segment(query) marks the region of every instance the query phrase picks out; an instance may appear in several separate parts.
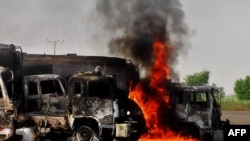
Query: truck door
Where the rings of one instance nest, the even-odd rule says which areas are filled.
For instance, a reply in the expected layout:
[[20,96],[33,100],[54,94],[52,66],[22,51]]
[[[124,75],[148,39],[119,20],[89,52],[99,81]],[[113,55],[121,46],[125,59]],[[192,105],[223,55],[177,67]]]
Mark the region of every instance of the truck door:
[[219,103],[218,105],[217,103],[214,96],[214,93],[212,93],[209,95],[211,100],[210,100],[212,111],[212,127],[216,129],[218,129],[220,127],[221,117],[221,111]]
[[196,123],[201,128],[210,128],[211,126],[211,108],[209,100],[209,96],[208,92],[204,91],[194,91],[189,93],[189,109],[188,111],[189,115],[188,119],[191,121]]
[[[62,88],[62,86],[57,79],[51,79],[46,80],[42,80],[32,81],[28,81],[27,86],[26,103],[27,107],[26,107],[28,112],[31,112],[38,111],[42,113],[45,113],[48,109],[51,104],[60,103],[60,100],[64,100],[65,93]],[[62,107],[58,107],[55,109],[60,108]]]
[[29,112],[34,111],[40,108],[39,106],[41,102],[39,98],[41,96],[38,93],[38,85],[37,83],[39,82],[33,81],[27,81],[29,82],[25,83],[24,87],[25,99],[26,102],[25,103],[26,106],[25,107],[26,111]]
[[187,119],[187,115],[188,117],[186,110],[187,110],[187,106],[186,93],[185,91],[176,91],[173,97],[174,102],[173,104],[175,107],[176,113],[178,118],[181,119],[185,119],[183,120]]

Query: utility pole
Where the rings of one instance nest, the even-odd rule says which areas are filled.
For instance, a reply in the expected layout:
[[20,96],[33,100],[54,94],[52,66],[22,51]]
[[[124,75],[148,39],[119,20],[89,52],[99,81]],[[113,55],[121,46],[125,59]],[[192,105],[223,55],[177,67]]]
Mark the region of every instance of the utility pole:
[[53,45],[54,49],[54,55],[56,55],[56,47],[58,43],[63,43],[64,41],[65,40],[60,41],[60,40],[51,41],[47,39],[47,41]]

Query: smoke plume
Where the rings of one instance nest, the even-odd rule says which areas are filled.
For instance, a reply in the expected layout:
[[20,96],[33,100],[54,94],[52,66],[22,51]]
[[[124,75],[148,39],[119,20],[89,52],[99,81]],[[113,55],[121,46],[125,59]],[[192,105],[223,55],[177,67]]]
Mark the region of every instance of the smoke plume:
[[171,75],[172,79],[178,79],[178,72],[174,68],[178,62],[177,60],[179,55],[186,52],[189,48],[189,44],[188,38],[189,30],[187,26],[184,22],[184,14],[181,3],[177,0],[98,0],[96,7],[98,12],[102,15],[102,19],[105,23],[105,29],[112,33],[112,38],[109,42],[109,51],[112,55],[129,58],[135,63],[139,65],[140,69],[145,70],[147,75],[148,69],[152,66],[153,60],[153,43],[155,40],[159,40],[165,43],[174,45],[174,51],[171,56],[168,57],[168,63],[171,68]]

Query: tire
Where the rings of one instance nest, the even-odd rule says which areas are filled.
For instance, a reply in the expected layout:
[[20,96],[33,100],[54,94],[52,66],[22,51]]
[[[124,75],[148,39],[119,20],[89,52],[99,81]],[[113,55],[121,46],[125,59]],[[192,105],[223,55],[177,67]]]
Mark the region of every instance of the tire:
[[90,127],[86,126],[80,126],[80,128],[79,126],[73,134],[73,138],[76,140],[74,141],[91,141],[94,135],[94,133],[92,129]]
[[190,136],[196,139],[200,139],[200,136],[199,129],[195,126],[191,124],[186,124],[182,125],[179,129],[180,132],[181,130],[181,134],[185,136]]
[[203,140],[206,141],[213,141],[213,135],[210,134],[206,134],[203,136]]

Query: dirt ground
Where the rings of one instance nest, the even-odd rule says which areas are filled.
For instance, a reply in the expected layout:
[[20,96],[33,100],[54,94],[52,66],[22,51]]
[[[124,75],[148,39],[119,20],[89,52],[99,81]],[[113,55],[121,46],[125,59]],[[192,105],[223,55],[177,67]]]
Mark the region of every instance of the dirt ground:
[[250,111],[222,111],[222,114],[221,119],[224,120],[229,119],[230,123],[230,124],[235,125],[233,124],[242,125],[250,125]]

